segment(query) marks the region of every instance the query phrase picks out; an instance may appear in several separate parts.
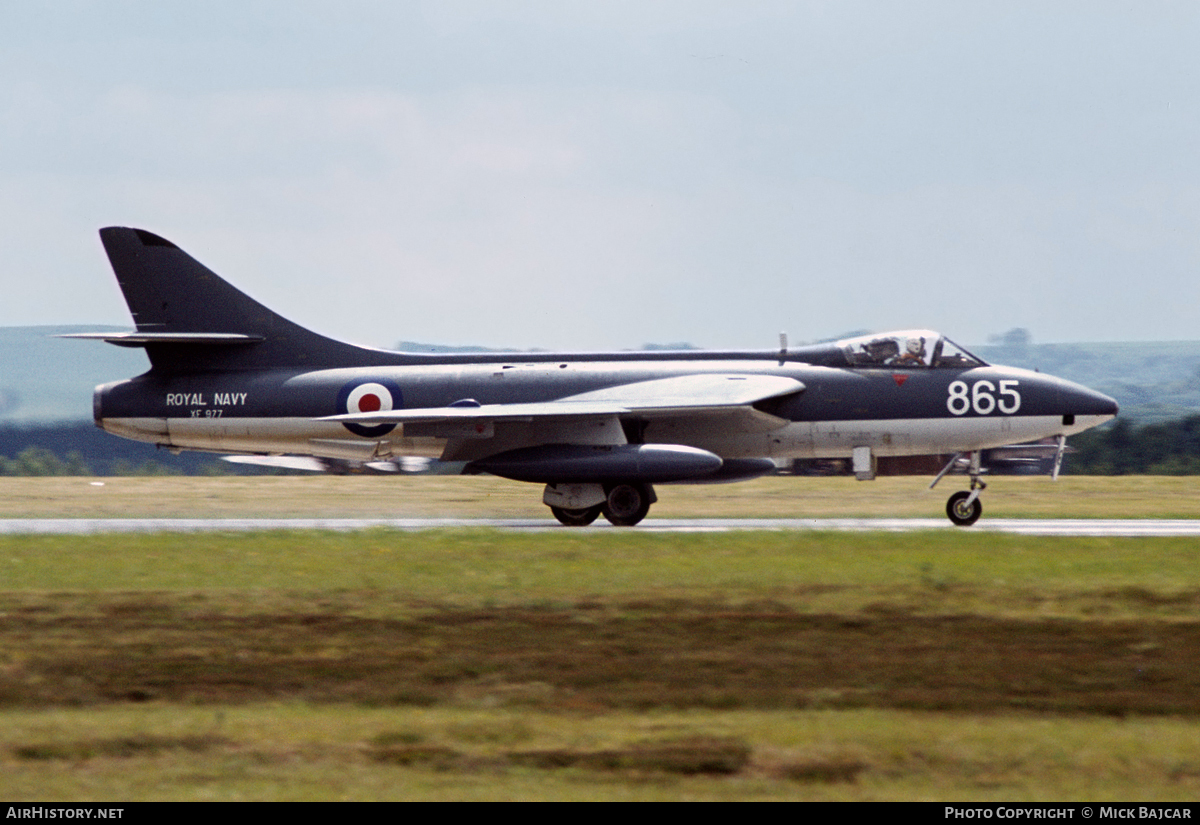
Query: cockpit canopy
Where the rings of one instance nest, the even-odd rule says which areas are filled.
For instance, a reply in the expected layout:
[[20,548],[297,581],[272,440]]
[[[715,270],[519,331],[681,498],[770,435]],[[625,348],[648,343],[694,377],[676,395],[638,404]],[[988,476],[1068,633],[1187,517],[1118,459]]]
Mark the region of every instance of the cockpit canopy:
[[859,367],[917,368],[966,368],[986,366],[985,362],[938,333],[930,330],[906,330],[856,337],[837,341],[834,345],[841,350],[850,366]]

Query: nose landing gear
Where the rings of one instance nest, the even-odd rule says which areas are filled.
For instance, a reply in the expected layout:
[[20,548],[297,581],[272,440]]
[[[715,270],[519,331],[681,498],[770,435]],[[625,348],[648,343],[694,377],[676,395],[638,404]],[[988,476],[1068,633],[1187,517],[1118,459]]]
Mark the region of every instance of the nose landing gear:
[[[973,451],[970,456],[967,472],[970,477],[970,491],[959,491],[949,497],[946,507],[946,512],[951,522],[958,526],[971,526],[981,517],[983,507],[979,497],[987,485],[980,478],[983,472],[981,465],[981,451]],[[930,485],[930,490],[950,471],[964,455],[957,452]]]
[[946,512],[950,520],[957,526],[969,526],[975,523],[980,517],[982,513],[982,504],[978,497],[980,493],[987,485],[981,482],[976,490],[973,482],[972,491],[958,491],[947,500]]

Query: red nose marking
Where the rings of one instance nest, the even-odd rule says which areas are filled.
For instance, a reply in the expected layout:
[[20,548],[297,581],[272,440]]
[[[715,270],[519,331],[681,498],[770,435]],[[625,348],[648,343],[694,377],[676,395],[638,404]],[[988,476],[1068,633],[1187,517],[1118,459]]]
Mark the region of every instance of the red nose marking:
[[369,393],[362,396],[358,403],[359,412],[371,412],[381,410],[381,400],[376,394]]
[[910,376],[903,374],[894,374],[893,378],[897,385],[898,386],[902,386],[908,378]]

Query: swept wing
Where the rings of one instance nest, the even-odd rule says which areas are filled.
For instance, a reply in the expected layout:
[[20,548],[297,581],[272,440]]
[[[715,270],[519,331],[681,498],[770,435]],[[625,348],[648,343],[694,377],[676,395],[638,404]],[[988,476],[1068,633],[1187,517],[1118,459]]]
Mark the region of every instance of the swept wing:
[[390,410],[332,416],[319,419],[364,425],[451,422],[530,421],[541,418],[568,418],[638,414],[647,418],[728,414],[759,420],[764,418],[775,419],[781,425],[786,422],[753,408],[753,404],[770,399],[801,392],[805,389],[803,382],[781,376],[734,374],[697,374],[629,383],[544,402],[497,404],[480,404],[466,398],[447,407]]

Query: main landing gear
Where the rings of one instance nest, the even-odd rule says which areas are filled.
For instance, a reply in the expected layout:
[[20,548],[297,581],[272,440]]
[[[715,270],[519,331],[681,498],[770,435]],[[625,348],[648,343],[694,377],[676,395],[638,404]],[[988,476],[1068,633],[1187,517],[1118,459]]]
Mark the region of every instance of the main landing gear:
[[654,498],[653,492],[649,485],[636,483],[619,484],[606,488],[607,500],[602,510],[606,519],[615,526],[632,526],[637,524],[647,515]]
[[[987,485],[980,478],[983,472],[981,465],[981,452],[975,451],[970,454],[968,469],[970,480],[970,489],[966,491],[959,491],[949,497],[946,507],[947,516],[956,526],[971,526],[981,517],[983,507],[979,497]],[[964,455],[957,452],[930,484],[930,490],[950,471]]]
[[592,524],[602,512],[603,504],[587,508],[564,508],[551,506],[551,512],[560,523],[567,526],[586,526]]
[[657,499],[653,489],[649,484],[635,482],[603,484],[547,484],[543,499],[557,520],[567,526],[584,526],[592,524],[602,513],[611,524],[618,526],[634,526],[646,517],[651,506]]

